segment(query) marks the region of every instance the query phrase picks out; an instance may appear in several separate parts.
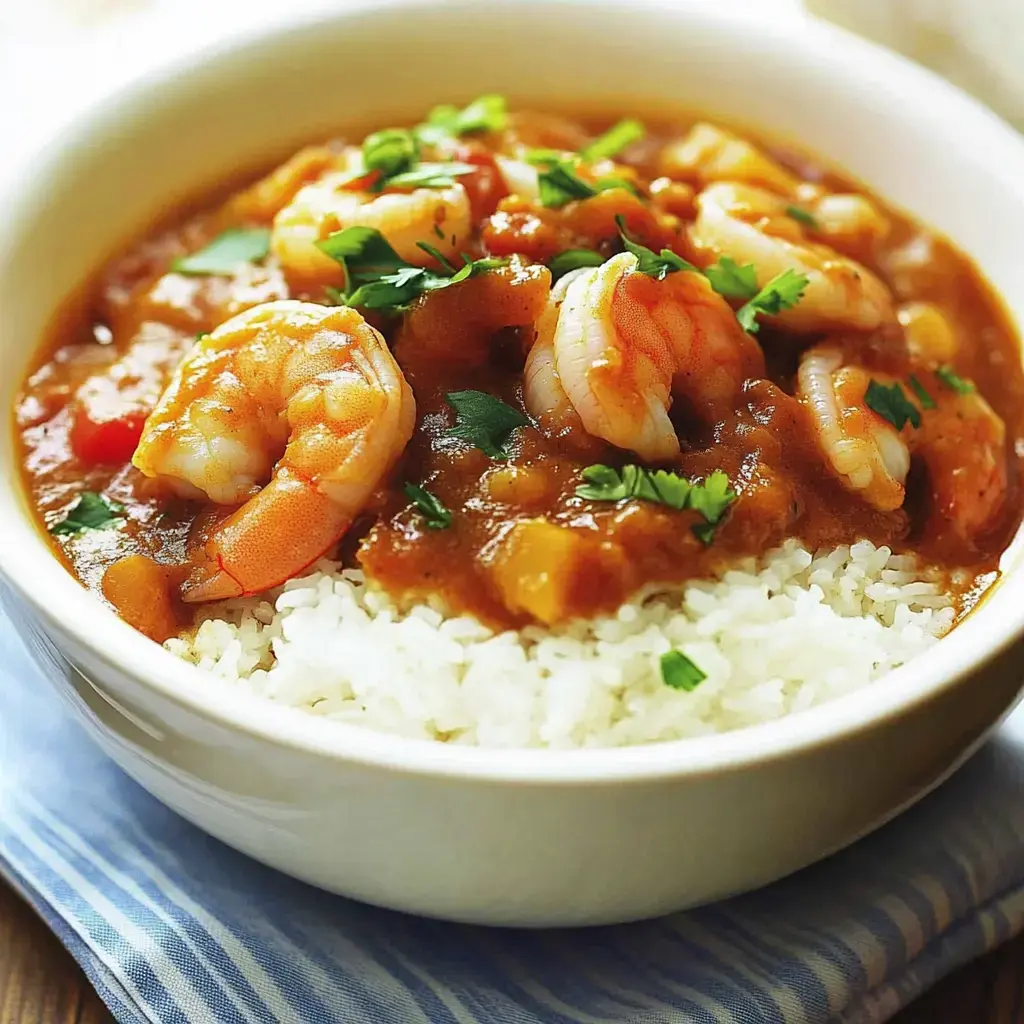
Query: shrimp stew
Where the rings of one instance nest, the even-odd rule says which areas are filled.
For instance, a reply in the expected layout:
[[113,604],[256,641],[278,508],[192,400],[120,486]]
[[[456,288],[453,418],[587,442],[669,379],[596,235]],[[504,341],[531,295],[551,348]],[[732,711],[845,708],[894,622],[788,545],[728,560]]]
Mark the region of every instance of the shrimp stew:
[[208,602],[265,594],[332,554],[398,603],[422,601],[496,628],[553,627],[601,615],[654,588],[708,578],[794,537],[811,552],[865,540],[935,567],[961,615],[996,578],[998,559],[1018,525],[1024,379],[1018,340],[999,302],[970,261],[946,241],[814,159],[709,123],[569,119],[542,113],[508,113],[501,97],[484,95],[464,108],[438,107],[422,123],[308,146],[250,185],[169,217],[100,270],[93,287],[61,311],[20,394],[16,414],[26,488],[57,553],[79,580],[158,642],[185,632]]

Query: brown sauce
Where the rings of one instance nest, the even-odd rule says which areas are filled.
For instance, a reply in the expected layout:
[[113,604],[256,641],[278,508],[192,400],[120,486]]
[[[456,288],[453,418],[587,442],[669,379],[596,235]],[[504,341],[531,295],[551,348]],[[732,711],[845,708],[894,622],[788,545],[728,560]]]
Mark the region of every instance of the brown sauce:
[[[557,620],[612,610],[642,585],[705,576],[794,535],[812,548],[869,539],[961,572],[961,592],[976,600],[978,580],[994,580],[998,558],[1019,525],[1024,386],[1019,342],[1000,303],[970,260],[941,238],[874,199],[893,224],[883,242],[834,247],[876,272],[898,301],[921,300],[940,306],[960,341],[952,366],[971,382],[1006,424],[1007,498],[985,529],[964,539],[936,510],[925,467],[912,465],[904,507],[882,513],[852,496],[823,462],[805,405],[793,397],[797,358],[819,335],[794,335],[765,326],[758,336],[767,363],[764,375],[748,380],[732,409],[709,422],[679,401],[671,412],[683,443],[681,456],[663,467],[695,479],[723,469],[739,496],[707,546],[692,533],[701,517],[649,503],[588,501],[575,495],[584,466],[636,462],[635,456],[588,436],[549,436],[532,424],[515,431],[507,460],[496,460],[445,435],[454,418],[445,394],[465,389],[488,392],[523,411],[523,362],[532,337],[530,329],[502,327],[502,308],[543,303],[547,282],[498,271],[429,295],[403,319],[371,319],[382,328],[416,397],[417,427],[403,457],[340,544],[341,555],[395,595],[438,595],[452,608],[503,626]],[[52,537],[56,552],[84,585],[112,603],[131,624],[159,640],[186,627],[192,611],[176,598],[189,558],[190,533],[204,505],[170,497],[131,466],[130,459],[140,425],[195,335],[260,302],[289,296],[323,302],[323,292],[289,280],[272,259],[231,276],[186,276],[168,271],[172,260],[202,247],[227,226],[267,224],[273,212],[256,190],[182,214],[126,250],[56,317],[19,398],[15,416],[26,485],[43,530],[55,524],[82,491],[100,492],[126,509],[122,527]],[[648,204],[619,191],[550,211],[507,199],[484,144],[470,142],[459,155],[482,168],[468,183],[478,224],[471,255],[518,253],[538,262],[574,245],[614,252],[616,214],[623,214],[631,237],[657,251],[665,245],[690,259],[686,188],[677,191],[675,217],[655,216]],[[899,326],[892,322],[867,335],[841,339],[869,369],[901,376],[910,367]],[[576,148],[612,121],[572,124],[556,119],[523,116],[515,129],[528,144]],[[864,191],[801,153],[773,150],[773,156],[794,174],[835,191]],[[409,480],[426,486],[454,514],[451,529],[428,529],[401,488]],[[658,176],[651,163],[661,143],[685,132],[685,124],[652,125],[630,164],[643,182]],[[296,186],[320,173],[326,158],[320,146],[293,167]],[[921,375],[929,390],[942,386],[933,376]]]

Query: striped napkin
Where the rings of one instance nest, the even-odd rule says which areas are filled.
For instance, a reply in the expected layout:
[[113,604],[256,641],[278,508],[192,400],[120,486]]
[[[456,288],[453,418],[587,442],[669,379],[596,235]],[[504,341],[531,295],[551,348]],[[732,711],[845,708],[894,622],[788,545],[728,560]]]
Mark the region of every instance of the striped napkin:
[[570,931],[504,931],[426,921],[324,895],[237,854],[162,807],[106,760],[84,735],[26,654],[8,619],[0,618],[0,869],[41,914],[73,954],[119,1021],[155,1024],[260,1022],[402,1024],[602,1024],[875,1022],[885,1020],[940,977],[1024,928],[1024,717],[1017,715],[954,779],[896,822],[841,854],[757,893],[647,923]]

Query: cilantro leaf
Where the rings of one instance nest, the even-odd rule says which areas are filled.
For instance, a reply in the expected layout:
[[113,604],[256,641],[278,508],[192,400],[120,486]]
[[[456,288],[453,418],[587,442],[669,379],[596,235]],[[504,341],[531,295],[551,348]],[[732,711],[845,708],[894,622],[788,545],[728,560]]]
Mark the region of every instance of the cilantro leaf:
[[936,376],[945,386],[959,394],[964,395],[972,392],[976,389],[973,383],[958,376],[950,366],[941,366],[934,371]]
[[706,522],[694,525],[693,532],[703,544],[707,545],[711,543],[718,525],[728,508],[737,497],[737,493],[730,488],[727,474],[720,470],[715,470],[702,482],[694,483],[689,494],[688,506],[699,512]]
[[572,200],[589,198],[599,194],[597,189],[576,175],[571,161],[556,161],[538,172],[539,194],[542,205],[551,208],[560,208]]
[[728,476],[722,470],[715,470],[703,481],[694,481],[665,470],[652,471],[629,463],[618,470],[605,465],[597,464],[585,468],[581,474],[586,483],[578,486],[575,493],[578,497],[595,501],[616,501],[636,499],[666,506],[677,511],[691,509],[699,513],[703,521],[692,528],[694,533],[705,545],[710,543],[721,519],[737,495],[729,486]]
[[914,374],[910,374],[908,382],[911,389],[917,397],[924,409],[936,409],[936,404],[934,400]]
[[874,379],[869,382],[865,395],[865,404],[877,414],[892,424],[897,430],[901,430],[908,421],[915,429],[921,426],[920,411],[909,401],[898,381],[887,386]]
[[458,177],[474,172],[478,168],[466,163],[450,161],[448,162],[421,162],[402,172],[389,177],[386,182],[388,187],[409,188],[439,188],[453,185]]
[[426,122],[415,129],[416,134],[426,142],[436,142],[445,137],[502,131],[508,120],[506,99],[502,96],[493,94],[485,94],[474,100],[461,110],[452,105],[436,106],[429,114]]
[[451,526],[453,518],[451,511],[446,508],[436,496],[420,485],[408,482],[403,486],[403,491],[423,518],[428,529],[446,529]]
[[669,687],[690,692],[694,690],[708,676],[681,651],[674,649],[662,655],[660,659],[660,669],[663,681]]
[[417,162],[419,152],[417,143],[412,133],[403,129],[385,129],[371,134],[364,139],[362,146],[362,160],[366,171],[379,171],[383,180],[408,170]]
[[269,254],[271,229],[265,228],[232,228],[225,231],[197,252],[174,260],[171,265],[171,270],[185,275],[231,275],[240,264],[260,262]]
[[591,162],[601,159],[610,158],[632,143],[642,139],[645,134],[645,129],[642,123],[634,119],[625,119],[620,121],[606,132],[580,151],[580,156],[586,161]]
[[657,254],[652,250],[630,239],[626,233],[624,218],[620,215],[615,218],[619,231],[621,240],[625,250],[635,256],[638,261],[637,271],[660,281],[664,280],[669,273],[680,271],[690,271],[700,273],[698,268],[667,248],[663,249]]
[[554,280],[555,280],[574,270],[586,267],[596,267],[602,265],[606,259],[599,253],[593,250],[582,248],[563,250],[549,260],[548,265]]
[[69,507],[63,519],[49,527],[49,532],[54,535],[72,535],[87,530],[100,530],[109,528],[124,519],[124,506],[95,492],[83,491]]
[[715,291],[724,297],[746,300],[752,300],[758,293],[756,270],[753,264],[739,265],[730,256],[721,256],[715,264],[708,267],[703,271]]
[[507,445],[514,430],[529,423],[526,416],[492,395],[479,391],[467,390],[446,394],[446,400],[456,413],[456,424],[447,430],[446,436],[460,439],[481,450],[494,460],[502,460],[508,457]]
[[327,296],[333,303],[360,307],[365,309],[399,311],[426,292],[450,286],[475,275],[508,264],[506,259],[490,258],[468,261],[458,270],[435,248],[424,242],[417,244],[440,262],[444,272],[409,264],[399,256],[378,230],[365,227],[350,227],[334,233],[317,243],[317,248],[340,263],[345,271],[348,293],[342,293],[332,288],[326,290]]
[[817,218],[807,210],[797,205],[788,205],[785,211],[788,216],[800,223],[804,226],[813,229],[817,229],[818,225]]
[[756,318],[759,313],[775,315],[784,310],[793,307],[801,299],[809,281],[807,276],[796,271],[791,267],[773,278],[744,305],[736,313],[738,321],[748,333],[756,334],[760,327]]

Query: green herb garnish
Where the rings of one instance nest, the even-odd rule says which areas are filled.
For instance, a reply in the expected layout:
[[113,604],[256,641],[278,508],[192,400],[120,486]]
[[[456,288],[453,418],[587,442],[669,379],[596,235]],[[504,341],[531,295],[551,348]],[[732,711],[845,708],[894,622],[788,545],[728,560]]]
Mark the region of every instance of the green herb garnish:
[[404,188],[439,188],[453,185],[458,177],[474,172],[478,168],[466,163],[450,161],[448,162],[422,162],[405,171],[388,178],[385,184],[389,187]]
[[427,527],[431,529],[446,529],[450,527],[453,519],[452,514],[435,495],[419,485],[408,482],[403,486],[403,491],[423,518]]
[[419,154],[417,142],[412,133],[404,129],[387,129],[370,134],[364,140],[362,146],[362,159],[365,171],[380,171],[381,181],[408,170],[417,162]]
[[329,288],[328,295],[332,302],[374,310],[400,311],[426,292],[443,288],[459,283],[472,276],[506,265],[507,259],[490,257],[467,261],[458,269],[432,246],[422,241],[419,246],[442,264],[442,272],[412,265],[403,260],[376,229],[361,227],[350,227],[334,233],[316,244],[319,249],[342,265],[346,275],[346,293]]
[[759,313],[775,315],[784,310],[793,307],[801,299],[810,279],[807,276],[789,268],[773,278],[744,305],[736,313],[737,319],[748,333],[756,334],[760,327],[756,319]]
[[508,457],[507,445],[512,434],[517,428],[528,424],[529,420],[522,413],[493,396],[481,391],[467,390],[446,394],[446,400],[456,413],[456,423],[446,431],[446,436],[460,439],[481,450],[494,460],[502,460]]
[[721,256],[715,264],[708,267],[703,271],[715,291],[724,297],[752,301],[758,292],[756,270],[753,264],[739,265],[730,256]]
[[81,493],[68,509],[63,519],[49,527],[49,532],[54,535],[67,535],[76,534],[86,530],[101,530],[109,528],[124,519],[124,506],[95,492],[87,491]]
[[662,678],[665,684],[672,688],[691,692],[708,676],[702,670],[681,651],[674,649],[662,655],[660,659],[660,667]]
[[225,231],[203,248],[194,253],[174,260],[171,265],[171,270],[185,275],[230,275],[242,264],[259,262],[269,254],[271,229],[265,228],[233,228]]
[[598,194],[598,190],[593,186],[582,179],[575,173],[572,161],[565,160],[551,163],[538,173],[539,193],[542,205],[551,208],[560,208],[572,200],[589,198]]
[[658,253],[630,239],[626,233],[624,216],[618,215],[615,219],[624,249],[636,257],[638,262],[637,271],[660,281],[665,279],[668,274],[680,271],[702,272],[698,268],[667,248],[663,249]]
[[582,248],[566,250],[557,254],[548,262],[548,266],[555,280],[574,270],[586,267],[596,267],[602,265],[606,259],[599,253],[593,250]]
[[428,116],[427,121],[413,130],[423,142],[435,143],[446,137],[501,131],[506,126],[508,117],[506,99],[501,95],[487,94],[477,98],[461,110],[453,105],[443,105],[435,107]]
[[730,489],[728,476],[721,470],[714,470],[704,481],[694,481],[665,470],[651,470],[631,464],[624,465],[620,470],[601,464],[586,467],[581,474],[586,483],[576,488],[576,495],[589,500],[602,501],[616,501],[635,499],[663,505],[678,511],[688,508],[698,512],[704,521],[693,526],[693,533],[705,544],[709,544],[726,510],[736,497],[736,493]]
[[975,387],[973,383],[962,378],[955,373],[951,367],[947,366],[941,366],[934,371],[937,378],[945,385],[952,390],[961,395],[968,394],[974,391]]
[[924,409],[936,409],[936,404],[934,400],[915,375],[910,374],[908,382],[911,389],[917,397]]
[[812,229],[817,229],[818,222],[815,216],[801,207],[794,205],[788,205],[785,212],[790,217],[803,225]]
[[630,144],[643,138],[645,134],[645,129],[642,123],[634,119],[626,119],[619,122],[610,129],[587,146],[580,153],[581,158],[589,162],[612,157]]
[[921,419],[919,410],[910,402],[899,383],[895,382],[887,386],[874,379],[869,382],[865,395],[865,404],[876,413],[889,422],[898,430],[902,430],[908,421],[915,429],[920,427]]

